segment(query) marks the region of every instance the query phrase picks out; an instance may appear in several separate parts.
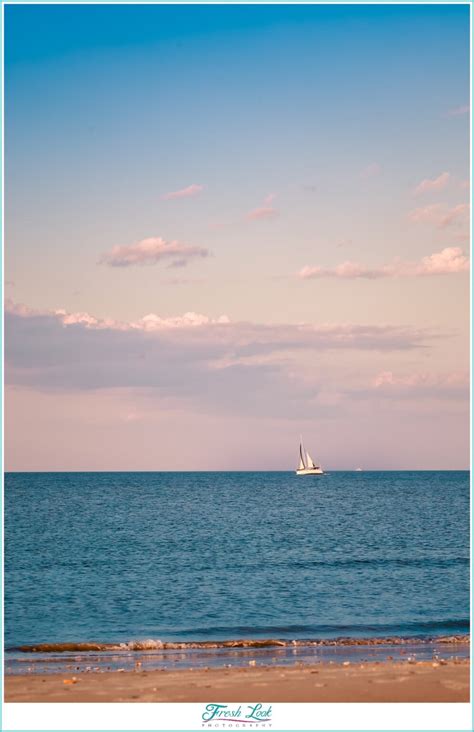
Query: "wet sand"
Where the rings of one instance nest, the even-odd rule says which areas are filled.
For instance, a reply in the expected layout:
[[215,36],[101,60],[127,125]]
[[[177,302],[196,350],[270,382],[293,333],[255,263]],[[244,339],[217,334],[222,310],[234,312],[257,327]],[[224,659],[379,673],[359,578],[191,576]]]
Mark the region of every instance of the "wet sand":
[[469,702],[469,660],[442,661],[354,663],[333,664],[329,663],[295,666],[263,666],[244,668],[204,668],[168,671],[164,670],[144,671],[138,666],[136,671],[68,674],[62,673],[43,675],[11,675],[5,677],[5,702],[12,702],[302,702]]

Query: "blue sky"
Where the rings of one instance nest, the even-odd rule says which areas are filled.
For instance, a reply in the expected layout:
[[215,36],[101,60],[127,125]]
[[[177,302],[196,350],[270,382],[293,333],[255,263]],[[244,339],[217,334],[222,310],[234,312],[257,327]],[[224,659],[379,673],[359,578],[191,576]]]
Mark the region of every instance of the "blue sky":
[[[431,342],[428,367],[425,346],[410,354],[391,353],[388,362],[379,353],[347,353],[345,359],[295,349],[282,356],[280,346],[266,362],[244,363],[247,369],[279,368],[314,393],[344,394],[345,405],[383,372],[394,373],[393,388],[413,388],[413,400],[420,400],[419,419],[428,407],[419,379],[432,388],[467,365],[468,278],[465,271],[469,161],[469,5],[435,6],[6,6],[5,10],[7,293],[36,313],[83,313],[106,322],[135,323],[151,312],[164,320],[191,312],[255,326],[345,324],[438,329],[450,335]],[[110,251],[116,259],[143,240],[155,249],[156,259],[141,253],[141,266],[110,266]],[[280,425],[285,411],[283,398],[280,415],[252,414],[252,418],[271,419],[271,435],[300,434],[300,424]],[[139,418],[116,428],[118,444],[130,443],[135,465],[140,464],[139,443],[126,430],[136,429]],[[118,381],[129,403],[141,378],[136,371]],[[22,464],[21,417],[13,422],[15,464]],[[192,405],[172,404],[184,409],[179,429],[192,422]],[[208,443],[232,415],[220,414],[219,428],[208,426]],[[447,250],[441,267],[420,261]],[[171,241],[185,254],[173,260],[165,249]],[[348,261],[358,274],[341,275],[337,267]],[[317,438],[329,428],[315,423],[306,427]],[[423,465],[430,462],[430,432],[423,447]],[[382,409],[384,425],[394,418],[393,404]],[[450,465],[462,463],[461,450],[453,449]],[[28,382],[44,400],[43,382]],[[465,430],[465,413],[460,410],[457,431]],[[85,432],[80,415],[70,431]],[[332,459],[337,457],[337,444],[325,446]],[[77,395],[77,384],[70,383],[71,405]],[[435,440],[436,449],[446,436],[441,430]],[[50,393],[51,414],[58,395]],[[431,403],[430,420],[440,406]],[[449,409],[460,409],[460,396]],[[341,419],[335,405],[331,419]]]

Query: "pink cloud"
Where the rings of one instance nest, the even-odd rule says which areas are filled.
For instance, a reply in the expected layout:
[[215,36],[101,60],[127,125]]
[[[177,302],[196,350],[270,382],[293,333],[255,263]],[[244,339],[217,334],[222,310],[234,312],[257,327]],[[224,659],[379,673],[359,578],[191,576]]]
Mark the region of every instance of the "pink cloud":
[[422,275],[443,274],[456,273],[469,271],[469,260],[463,252],[461,248],[457,247],[448,247],[439,252],[422,258],[417,268],[416,274]]
[[308,266],[303,267],[298,274],[300,279],[311,279],[325,277],[332,277],[346,279],[373,279],[407,277],[414,277],[457,273],[469,271],[469,260],[460,247],[449,247],[425,257],[418,261],[404,261],[397,259],[390,264],[379,267],[369,267],[355,262],[347,261],[340,264],[333,268],[314,267]]
[[416,223],[426,223],[431,224],[440,229],[442,229],[459,220],[464,220],[468,215],[470,209],[469,204],[459,204],[451,208],[446,207],[442,204],[437,203],[414,209],[408,216],[409,220]]
[[25,321],[37,322],[38,328],[45,326],[46,322],[56,322],[63,326],[82,326],[76,333],[94,330],[128,333],[142,331],[172,336],[176,331],[180,330],[178,343],[183,344],[188,336],[190,343],[195,344],[200,358],[205,337],[212,346],[210,353],[215,358],[214,348],[217,348],[219,356],[245,357],[289,350],[341,348],[395,350],[411,350],[436,336],[431,330],[394,325],[369,325],[345,323],[326,323],[270,324],[254,322],[233,322],[225,315],[213,317],[191,311],[181,315],[165,317],[151,313],[137,320],[120,321],[109,318],[99,318],[85,312],[70,313],[63,309],[49,310],[39,310],[7,300],[5,304],[5,313],[18,322]]
[[382,268],[378,269],[370,268],[351,261],[346,261],[333,268],[326,268],[319,266],[312,266],[306,265],[299,271],[298,275],[300,279],[310,279],[326,277],[333,277],[345,279],[355,279],[359,278],[374,279],[387,276]]
[[289,370],[282,360],[282,353],[295,360],[301,352],[322,352],[336,349],[393,352],[415,351],[437,336],[431,330],[400,326],[349,324],[307,324],[231,322],[223,316],[216,318],[193,312],[173,317],[162,317],[153,313],[138,321],[120,322],[107,321],[72,313],[26,314],[30,309],[24,308],[24,315],[6,312],[7,342],[7,384],[44,391],[93,392],[130,389],[131,400],[121,411],[121,417],[133,423],[136,416],[149,414],[138,401],[137,394],[146,394],[146,405],[155,396],[165,408],[192,408],[200,412],[227,412],[235,418],[236,413],[258,416],[282,415],[286,421],[293,416],[306,417],[309,404],[321,407],[325,404],[334,407],[340,400],[337,389],[326,383],[322,394],[317,382],[300,377],[298,368]]
[[272,218],[276,217],[278,215],[278,211],[271,205],[276,196],[272,192],[265,197],[262,206],[255,209],[249,212],[246,217],[249,220],[260,220]]
[[274,208],[268,207],[261,207],[256,209],[255,209],[248,213],[247,218],[250,220],[258,220],[272,218],[277,216],[277,212]]
[[458,205],[448,210],[442,217],[439,223],[439,228],[443,228],[447,226],[458,219],[464,217],[468,213],[470,208],[468,204],[458,204]]
[[86,329],[101,330],[111,330],[126,331],[141,330],[145,331],[162,330],[208,325],[225,325],[231,322],[225,314],[215,318],[191,311],[187,312],[180,316],[162,317],[152,313],[145,316],[136,321],[119,321],[109,318],[97,318],[86,312],[77,312],[69,313],[65,309],[47,310],[40,310],[32,308],[20,303],[16,303],[8,298],[5,302],[5,311],[22,318],[34,318],[44,316],[54,317],[66,326],[73,325],[83,325]]
[[437,178],[431,179],[426,179],[422,180],[414,190],[414,194],[418,195],[429,192],[437,192],[443,190],[448,184],[451,178],[450,172],[442,172]]
[[177,191],[165,193],[162,197],[163,200],[172,200],[176,199],[194,197],[200,194],[204,190],[204,186],[197,184],[192,184]]
[[450,109],[446,114],[447,117],[454,117],[461,116],[465,114],[468,114],[470,110],[470,106],[468,105],[460,105],[460,106]]
[[230,323],[229,319],[225,314],[214,319],[205,315],[191,311],[189,311],[180,316],[176,316],[164,318],[152,313],[135,322],[129,323],[129,329],[134,329],[150,331],[204,326],[213,325],[226,325]]
[[441,204],[437,203],[414,209],[408,216],[409,220],[416,223],[430,223],[438,226],[441,218],[441,213],[442,208]]
[[384,389],[392,387],[413,388],[463,388],[469,386],[469,374],[464,371],[455,371],[442,374],[436,374],[424,372],[418,372],[407,374],[403,376],[397,376],[391,371],[382,371],[373,379],[372,386],[375,389]]
[[173,266],[183,266],[189,258],[202,257],[208,257],[209,251],[203,247],[185,245],[177,241],[166,242],[162,237],[150,237],[142,240],[131,245],[120,246],[116,246],[102,255],[99,261],[104,264],[116,267],[124,267],[136,265],[155,264],[163,259],[169,258],[173,258]]
[[64,394],[126,390],[131,399],[111,419],[149,413],[137,396],[143,393],[147,406],[154,397],[163,408],[193,410],[200,414],[213,413],[243,414],[259,417],[281,416],[284,420],[308,418],[308,405],[318,407],[318,415],[325,403],[333,408],[338,402],[338,389],[325,382],[322,395],[317,374],[308,379],[298,365],[300,353],[345,351],[412,352],[440,337],[434,330],[395,325],[331,324],[309,324],[230,322],[223,315],[219,318],[192,311],[172,317],[151,313],[140,320],[121,322],[97,318],[87,313],[68,313],[28,314],[29,308],[5,312],[6,334],[6,383],[15,389],[32,389],[41,392]]
[[64,325],[70,325],[81,324],[87,327],[97,327],[100,321],[86,312],[67,313],[64,309],[60,309],[55,311],[55,316],[56,314]]
[[366,179],[372,178],[377,176],[381,174],[382,168],[379,163],[372,163],[361,171],[360,176],[361,178]]

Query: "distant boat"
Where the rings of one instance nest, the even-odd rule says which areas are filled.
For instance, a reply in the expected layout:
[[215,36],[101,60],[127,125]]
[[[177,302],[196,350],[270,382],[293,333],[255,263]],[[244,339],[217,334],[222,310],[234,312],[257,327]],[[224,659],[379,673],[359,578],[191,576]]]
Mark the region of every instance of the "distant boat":
[[296,475],[320,475],[325,474],[321,466],[316,464],[315,463],[308,452],[304,448],[302,438],[300,439],[299,454],[300,456],[299,465],[296,471]]
[[362,468],[358,467],[356,470],[356,472],[362,472]]

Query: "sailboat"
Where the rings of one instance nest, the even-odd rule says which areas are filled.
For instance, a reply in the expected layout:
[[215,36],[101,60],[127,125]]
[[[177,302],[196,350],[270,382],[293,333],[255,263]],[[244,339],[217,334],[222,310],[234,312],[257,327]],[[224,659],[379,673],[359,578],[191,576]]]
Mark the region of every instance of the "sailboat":
[[302,437],[300,441],[299,452],[300,456],[299,465],[296,471],[296,475],[321,475],[325,473],[320,465],[315,464],[309,453],[304,449]]

